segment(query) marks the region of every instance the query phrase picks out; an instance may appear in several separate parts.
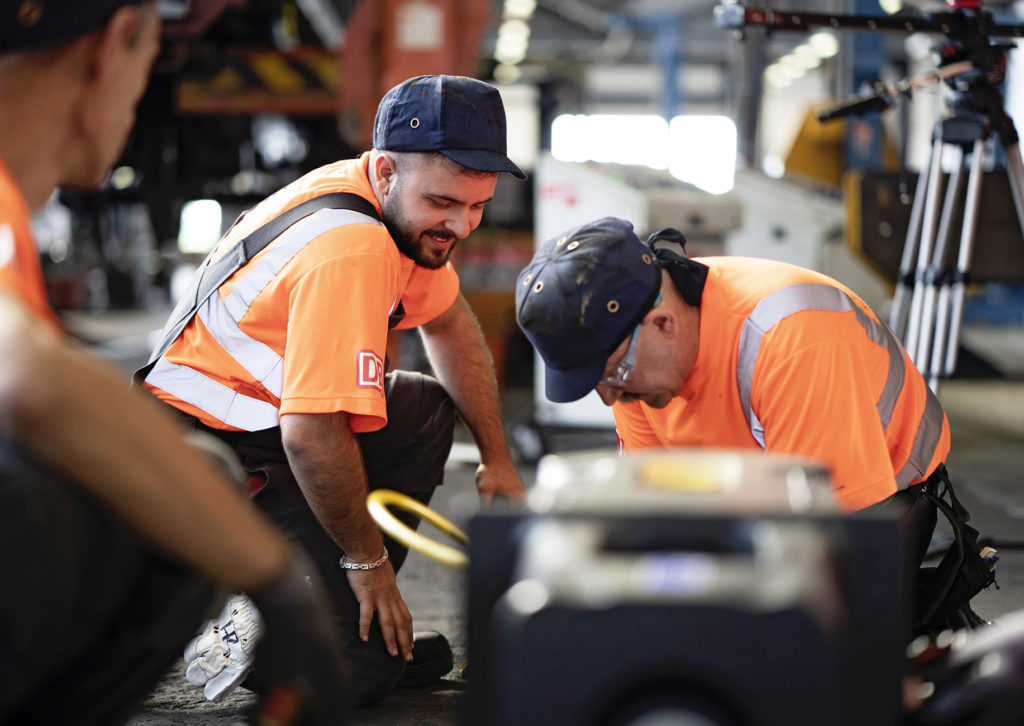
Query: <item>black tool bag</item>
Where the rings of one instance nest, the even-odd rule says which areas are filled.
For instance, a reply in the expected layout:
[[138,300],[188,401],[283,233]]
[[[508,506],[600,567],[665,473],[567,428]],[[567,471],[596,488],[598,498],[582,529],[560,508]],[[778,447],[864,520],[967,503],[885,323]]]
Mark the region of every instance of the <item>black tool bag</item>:
[[922,495],[931,501],[950,523],[953,533],[953,541],[937,566],[921,568],[918,585],[918,630],[925,633],[935,633],[948,628],[976,627],[985,623],[969,608],[969,602],[975,595],[995,582],[994,556],[983,556],[978,531],[968,524],[970,515],[957,497],[949,480],[945,467],[941,465],[926,483]]

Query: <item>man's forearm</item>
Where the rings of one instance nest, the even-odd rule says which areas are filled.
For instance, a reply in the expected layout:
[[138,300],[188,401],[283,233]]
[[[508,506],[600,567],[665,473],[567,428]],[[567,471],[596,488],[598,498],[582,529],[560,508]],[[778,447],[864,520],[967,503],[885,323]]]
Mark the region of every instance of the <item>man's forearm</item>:
[[383,541],[377,526],[369,515],[366,505],[368,484],[360,450],[345,413],[325,414],[287,414],[281,417],[282,438],[292,471],[311,509],[327,533],[353,560],[364,561],[376,559],[383,549]]
[[[366,507],[368,485],[360,449],[349,424],[349,414],[341,412],[326,414],[286,414],[281,417],[282,438],[292,471],[311,509],[325,530],[352,560],[370,562],[379,558],[383,550],[382,536]],[[391,563],[384,562],[382,566],[367,570],[351,570],[347,572],[348,582],[359,604],[359,638],[368,642],[371,622],[376,617],[389,652],[396,656],[400,654],[408,661],[412,658],[412,618],[399,592]]]

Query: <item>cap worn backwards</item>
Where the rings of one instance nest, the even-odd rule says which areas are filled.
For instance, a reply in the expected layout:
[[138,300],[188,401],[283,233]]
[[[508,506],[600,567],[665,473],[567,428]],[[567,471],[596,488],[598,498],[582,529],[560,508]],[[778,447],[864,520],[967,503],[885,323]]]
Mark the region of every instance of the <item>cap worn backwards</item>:
[[22,51],[65,43],[101,27],[121,6],[142,4],[142,0],[0,0],[0,54],[12,51]]
[[518,277],[516,289],[516,317],[519,325],[545,362],[546,397],[555,402],[567,402],[579,399],[595,388],[601,379],[609,356],[633,330],[653,304],[661,285],[660,264],[649,246],[638,239],[629,221],[607,217],[573,229],[545,243]]
[[489,172],[507,172],[523,180],[527,175],[507,157],[507,133],[505,111],[499,92],[494,86],[473,78],[447,75],[425,75],[408,79],[388,91],[379,104],[373,128],[373,146],[380,150],[426,152],[435,151],[470,169]]

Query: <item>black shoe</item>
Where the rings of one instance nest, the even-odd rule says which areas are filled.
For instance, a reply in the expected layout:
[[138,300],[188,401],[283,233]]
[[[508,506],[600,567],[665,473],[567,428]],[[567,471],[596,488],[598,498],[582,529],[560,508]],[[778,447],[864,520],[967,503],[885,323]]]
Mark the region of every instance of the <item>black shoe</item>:
[[446,639],[441,633],[434,631],[422,631],[414,633],[414,640],[413,659],[407,663],[405,673],[396,685],[402,688],[414,688],[434,683],[440,680],[452,670],[454,663],[451,647]]
[[979,615],[971,608],[970,604],[966,604],[960,609],[959,614],[965,623],[965,628],[975,630],[991,625],[991,621],[986,620]]

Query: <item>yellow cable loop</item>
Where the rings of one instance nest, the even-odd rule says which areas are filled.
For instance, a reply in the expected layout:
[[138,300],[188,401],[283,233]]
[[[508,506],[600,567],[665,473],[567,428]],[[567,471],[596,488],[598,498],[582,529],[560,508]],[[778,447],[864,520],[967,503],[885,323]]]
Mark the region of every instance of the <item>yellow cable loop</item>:
[[464,545],[469,546],[469,538],[463,531],[444,517],[415,499],[394,490],[380,489],[370,492],[367,498],[367,507],[371,515],[382,530],[399,542],[438,562],[456,568],[466,568],[468,564],[468,557],[465,553],[450,546],[442,544],[423,535],[410,528],[394,516],[389,510],[389,506],[398,508],[413,514],[427,521],[448,536]]

